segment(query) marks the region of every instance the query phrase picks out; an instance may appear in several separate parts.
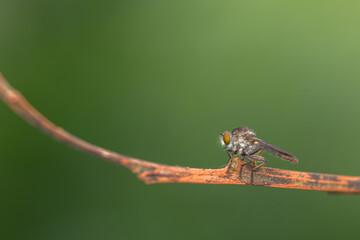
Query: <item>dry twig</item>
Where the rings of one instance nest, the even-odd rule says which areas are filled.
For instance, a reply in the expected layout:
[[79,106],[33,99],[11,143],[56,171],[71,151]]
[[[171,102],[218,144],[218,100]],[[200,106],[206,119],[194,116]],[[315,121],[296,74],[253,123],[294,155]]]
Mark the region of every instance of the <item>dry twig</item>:
[[[19,92],[12,88],[0,72],[0,96],[8,106],[25,120],[35,127],[59,141],[82,151],[124,166],[128,168],[139,177],[138,178],[148,184],[157,183],[191,183],[214,184],[237,184],[244,185],[249,184],[252,165],[247,166],[243,170],[242,179],[239,179],[240,159],[235,159],[232,163],[228,174],[226,168],[218,169],[203,169],[165,165],[137,159],[110,151],[87,142],[74,136],[51,122],[35,109]],[[283,188],[311,190],[324,191],[342,193],[360,193],[360,177],[345,176],[284,170],[264,167],[254,174],[253,185]]]

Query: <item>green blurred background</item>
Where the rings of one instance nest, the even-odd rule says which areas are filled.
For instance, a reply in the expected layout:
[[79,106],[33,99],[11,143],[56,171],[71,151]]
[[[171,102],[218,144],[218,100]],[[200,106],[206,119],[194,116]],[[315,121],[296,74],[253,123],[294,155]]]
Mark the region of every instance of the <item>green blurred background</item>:
[[[360,163],[356,151],[359,147],[360,95],[360,1],[220,1],[210,0],[96,1],[0,0],[0,69],[12,85],[21,91],[34,106],[52,121],[74,134],[93,143],[130,156],[166,164],[206,168],[220,168],[227,162],[227,156],[217,143],[219,132],[244,125],[256,130],[257,136],[296,155],[301,161],[296,166],[267,155],[271,167],[296,170],[360,176]],[[145,185],[126,169],[59,144],[30,126],[0,102],[0,239],[249,239],[253,238],[278,239],[334,239],[357,236],[360,211],[359,196],[335,196],[322,192],[226,185],[167,184]]]

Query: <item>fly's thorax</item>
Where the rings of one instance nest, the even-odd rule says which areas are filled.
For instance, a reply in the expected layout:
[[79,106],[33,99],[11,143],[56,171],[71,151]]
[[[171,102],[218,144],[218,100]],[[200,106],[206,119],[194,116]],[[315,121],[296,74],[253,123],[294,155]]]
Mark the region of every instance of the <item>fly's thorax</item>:
[[255,132],[252,130],[246,127],[237,127],[239,128],[235,128],[232,132],[232,136],[238,138],[245,137],[243,138],[255,137]]
[[250,142],[248,138],[244,136],[234,136],[233,134],[233,152],[234,152],[239,155],[243,155],[247,153],[249,148],[250,148]]
[[248,147],[245,149],[244,150],[244,154],[247,155],[252,155],[262,149],[258,144],[257,141],[250,140],[249,143]]

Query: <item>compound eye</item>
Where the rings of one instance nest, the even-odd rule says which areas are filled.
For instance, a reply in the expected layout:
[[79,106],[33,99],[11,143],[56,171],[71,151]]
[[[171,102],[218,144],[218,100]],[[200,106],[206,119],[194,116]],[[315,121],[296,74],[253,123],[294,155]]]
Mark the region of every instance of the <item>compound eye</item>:
[[223,140],[226,145],[229,145],[230,143],[230,132],[226,131],[223,133]]

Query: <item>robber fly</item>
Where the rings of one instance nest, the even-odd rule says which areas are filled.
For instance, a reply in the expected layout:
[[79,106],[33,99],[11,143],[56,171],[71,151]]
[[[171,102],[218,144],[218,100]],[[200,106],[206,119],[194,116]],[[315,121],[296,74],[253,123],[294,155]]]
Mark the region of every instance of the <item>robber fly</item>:
[[250,185],[252,185],[253,172],[257,170],[261,167],[265,165],[268,161],[262,156],[261,156],[264,151],[266,151],[284,160],[290,161],[295,164],[298,163],[298,159],[294,155],[283,150],[279,148],[269,144],[260,139],[256,138],[254,131],[246,127],[238,127],[231,132],[226,131],[220,135],[220,142],[221,146],[225,149],[230,159],[227,165],[228,171],[229,171],[232,159],[236,156],[238,156],[244,160],[248,161],[240,166],[240,177],[241,179],[242,170],[244,166],[251,164],[256,164],[257,161],[262,163],[256,166],[251,169],[251,176]]

